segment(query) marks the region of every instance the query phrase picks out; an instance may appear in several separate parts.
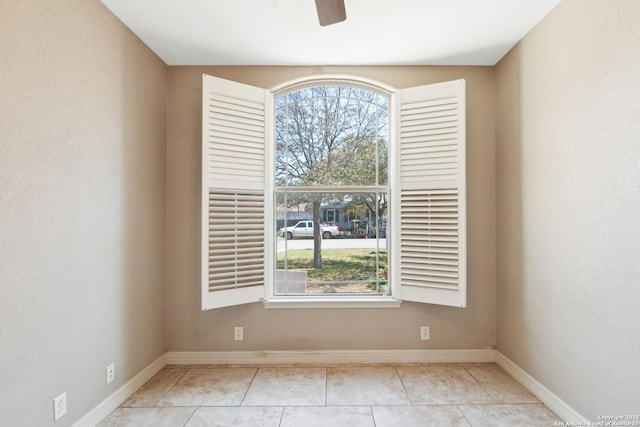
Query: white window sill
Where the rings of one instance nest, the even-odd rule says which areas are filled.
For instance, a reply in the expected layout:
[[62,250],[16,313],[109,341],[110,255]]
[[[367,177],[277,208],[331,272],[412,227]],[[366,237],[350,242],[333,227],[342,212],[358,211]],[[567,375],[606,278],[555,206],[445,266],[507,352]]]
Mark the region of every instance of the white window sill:
[[307,309],[312,308],[324,309],[331,308],[331,309],[338,308],[358,309],[363,308],[400,308],[402,300],[391,298],[344,297],[325,297],[327,298],[317,297],[306,298],[304,297],[278,297],[263,301],[265,309],[292,309],[303,308]]

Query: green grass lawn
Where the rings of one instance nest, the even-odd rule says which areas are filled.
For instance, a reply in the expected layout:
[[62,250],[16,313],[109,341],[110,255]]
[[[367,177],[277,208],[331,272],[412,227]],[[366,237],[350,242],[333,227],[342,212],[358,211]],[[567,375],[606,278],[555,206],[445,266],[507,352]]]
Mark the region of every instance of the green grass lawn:
[[[373,249],[359,248],[355,249],[328,249],[322,250],[322,269],[316,269],[312,268],[313,260],[313,249],[305,249],[291,250],[287,251],[288,260],[287,267],[291,270],[306,270],[308,283],[331,281],[363,281],[359,284],[369,287],[360,290],[362,291],[371,292],[377,288],[375,281],[377,276],[381,285],[387,281],[387,259],[386,252],[380,251],[377,265],[376,260],[376,253]],[[284,252],[279,252],[277,262],[277,269],[284,269]]]

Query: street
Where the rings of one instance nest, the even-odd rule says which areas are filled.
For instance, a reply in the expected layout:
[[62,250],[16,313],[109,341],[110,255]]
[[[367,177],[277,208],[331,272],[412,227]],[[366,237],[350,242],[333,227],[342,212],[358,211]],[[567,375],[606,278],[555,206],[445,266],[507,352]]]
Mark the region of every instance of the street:
[[[373,238],[368,239],[360,238],[345,239],[340,238],[336,239],[326,239],[322,241],[322,249],[336,249],[359,248],[376,248],[378,244],[381,249],[385,249],[387,244],[386,238],[377,240]],[[285,244],[288,249],[313,249],[313,239],[303,239],[285,240],[281,238],[277,238],[277,252],[282,252],[285,248]]]

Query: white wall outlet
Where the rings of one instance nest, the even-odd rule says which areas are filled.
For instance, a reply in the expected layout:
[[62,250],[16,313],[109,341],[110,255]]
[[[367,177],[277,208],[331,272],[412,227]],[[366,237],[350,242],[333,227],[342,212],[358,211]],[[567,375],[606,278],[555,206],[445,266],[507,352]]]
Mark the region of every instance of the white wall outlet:
[[106,383],[108,384],[112,383],[115,379],[115,364],[113,363],[109,365],[108,365],[106,369]]
[[54,421],[56,421],[67,413],[67,404],[66,391],[54,399],[53,403],[54,407]]
[[422,326],[420,329],[420,339],[423,340],[429,340],[430,338],[430,330],[428,326]]
[[235,327],[234,330],[234,340],[237,341],[243,341],[243,327]]

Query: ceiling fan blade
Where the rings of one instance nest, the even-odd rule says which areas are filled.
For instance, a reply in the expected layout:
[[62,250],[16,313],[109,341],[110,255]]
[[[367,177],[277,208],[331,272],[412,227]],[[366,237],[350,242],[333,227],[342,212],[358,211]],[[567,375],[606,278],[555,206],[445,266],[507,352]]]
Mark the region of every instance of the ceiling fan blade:
[[337,23],[346,20],[346,13],[344,4],[344,0],[315,0],[319,22],[321,26],[325,26]]

